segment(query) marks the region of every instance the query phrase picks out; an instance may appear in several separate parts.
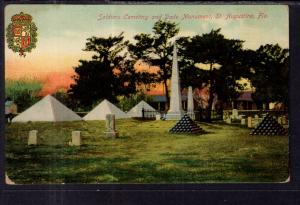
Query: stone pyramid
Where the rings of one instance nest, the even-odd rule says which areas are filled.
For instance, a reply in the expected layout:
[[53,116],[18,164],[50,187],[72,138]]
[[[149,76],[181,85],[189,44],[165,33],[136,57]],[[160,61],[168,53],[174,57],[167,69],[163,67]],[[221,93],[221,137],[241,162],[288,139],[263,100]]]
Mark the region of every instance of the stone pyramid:
[[174,133],[189,133],[200,134],[204,133],[204,130],[199,127],[186,113],[177,123],[174,127],[169,130],[169,132]]
[[287,133],[286,129],[283,128],[272,116],[268,114],[268,115],[265,116],[262,121],[255,129],[251,131],[250,135],[287,135]]
[[143,101],[141,101],[131,109],[127,112],[127,116],[128,115],[131,117],[142,117],[142,109],[144,108],[145,111],[151,111],[155,112],[156,110],[151,106],[149,104],[142,100]]
[[61,103],[56,99],[50,95],[48,95],[30,107],[29,108],[12,119],[12,122],[18,122],[39,121],[49,121],[53,122],[60,121],[78,121],[83,119],[74,112]]
[[85,120],[105,120],[107,114],[115,114],[115,119],[129,118],[129,116],[117,107],[107,100],[105,99],[86,115],[82,118]]

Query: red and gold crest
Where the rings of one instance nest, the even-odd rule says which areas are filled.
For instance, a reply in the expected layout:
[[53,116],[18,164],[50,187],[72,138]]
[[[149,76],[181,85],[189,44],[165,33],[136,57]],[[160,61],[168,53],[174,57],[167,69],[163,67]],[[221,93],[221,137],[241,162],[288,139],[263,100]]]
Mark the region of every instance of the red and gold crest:
[[15,52],[19,52],[20,57],[21,56],[26,56],[25,52],[31,52],[32,49],[36,47],[37,37],[37,28],[32,19],[31,15],[22,12],[13,16],[12,15],[11,22],[13,22],[9,24],[6,31],[8,46],[11,49]]

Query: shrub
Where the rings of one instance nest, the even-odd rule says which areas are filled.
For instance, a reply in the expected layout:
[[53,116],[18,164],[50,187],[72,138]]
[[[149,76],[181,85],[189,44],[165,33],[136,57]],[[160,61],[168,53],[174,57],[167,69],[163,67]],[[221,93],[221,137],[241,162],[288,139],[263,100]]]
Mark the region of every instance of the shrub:
[[123,96],[119,98],[119,100],[118,107],[119,107],[125,111],[128,111],[142,100],[143,100],[149,103],[150,102],[152,101],[152,97],[143,93],[135,93],[137,94],[133,94],[129,97],[127,97]]
[[17,80],[13,79],[6,79],[5,82],[5,93],[6,97],[9,97],[17,104],[18,108],[18,112],[22,112],[23,111],[35,103],[40,99],[39,93],[42,89],[43,85],[39,80],[35,79],[32,79],[22,78]]

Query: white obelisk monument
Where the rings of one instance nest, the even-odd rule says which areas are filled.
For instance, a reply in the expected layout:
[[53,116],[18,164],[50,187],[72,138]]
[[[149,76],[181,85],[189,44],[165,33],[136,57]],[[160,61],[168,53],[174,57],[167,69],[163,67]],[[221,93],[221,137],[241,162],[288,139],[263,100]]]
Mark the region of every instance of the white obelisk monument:
[[174,42],[173,57],[172,71],[171,82],[171,90],[170,103],[170,107],[167,113],[166,118],[168,120],[179,120],[184,114],[184,112],[182,108],[181,89],[180,86],[180,80],[178,67],[177,54],[176,42]]
[[194,120],[195,119],[194,106],[193,95],[192,90],[192,86],[189,86],[188,89],[188,98],[187,102],[188,100],[187,105],[188,103],[187,108],[187,113],[190,118]]

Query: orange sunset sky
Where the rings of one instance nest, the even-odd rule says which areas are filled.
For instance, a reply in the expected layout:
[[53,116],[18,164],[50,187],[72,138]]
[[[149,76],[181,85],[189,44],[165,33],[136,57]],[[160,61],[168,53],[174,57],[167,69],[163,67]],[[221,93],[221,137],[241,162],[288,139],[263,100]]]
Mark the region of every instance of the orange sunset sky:
[[[95,5],[91,6],[83,5],[24,5],[9,5],[5,7],[5,29],[11,21],[11,17],[15,14],[22,12],[30,14],[38,29],[38,41],[36,47],[30,53],[26,53],[26,57],[20,57],[18,53],[15,53],[7,47],[7,43],[5,43],[5,79],[34,78],[41,80],[44,83],[43,94],[51,93],[61,88],[68,88],[72,80],[71,76],[75,74],[73,70],[79,63],[78,59],[91,59],[92,53],[84,51],[86,39],[92,36],[107,37],[110,35],[116,35],[123,31],[126,40],[132,40],[134,35],[138,33],[151,33],[153,25],[157,20],[158,17],[164,19],[172,20],[179,24],[180,32],[178,36],[191,36],[206,33],[213,29],[221,28],[221,32],[228,38],[237,38],[245,41],[244,48],[256,49],[261,45],[269,43],[273,44],[277,43],[282,47],[289,48],[288,29],[288,7],[281,5],[261,5],[257,6],[253,5],[242,6],[206,5],[166,5],[162,6],[154,5]],[[186,19],[187,14],[196,16],[202,15],[208,16],[208,18],[202,19]],[[160,85],[151,92],[158,94],[163,90]],[[252,15],[254,18],[248,19],[240,18],[244,14]],[[150,69],[144,65],[136,67],[139,69]],[[109,20],[108,16],[116,16],[119,18]],[[216,14],[221,14],[221,18],[215,19]],[[263,19],[258,17],[261,13],[265,14]],[[102,16],[107,16],[107,19],[103,19]]]

